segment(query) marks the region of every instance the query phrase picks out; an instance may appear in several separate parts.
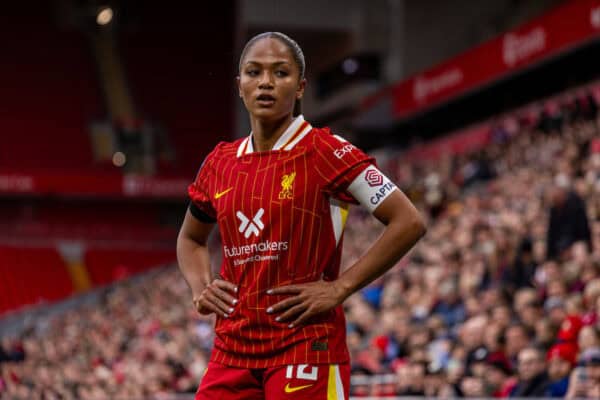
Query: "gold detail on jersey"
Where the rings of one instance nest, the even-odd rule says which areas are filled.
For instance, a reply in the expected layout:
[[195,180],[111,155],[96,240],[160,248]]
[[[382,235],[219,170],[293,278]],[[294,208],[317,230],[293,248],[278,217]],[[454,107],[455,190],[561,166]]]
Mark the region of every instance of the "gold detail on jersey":
[[233,189],[233,187],[231,187],[221,192],[216,192],[214,196],[215,199],[218,199]]
[[305,385],[294,387],[290,387],[290,385],[291,384],[287,383],[284,389],[285,393],[292,393],[300,390],[305,389],[314,385],[314,384]]
[[295,171],[291,173],[286,175],[283,175],[282,178],[281,183],[282,189],[279,193],[278,197],[280,200],[285,199],[292,199],[293,197],[293,187],[292,189],[293,183],[296,175]]

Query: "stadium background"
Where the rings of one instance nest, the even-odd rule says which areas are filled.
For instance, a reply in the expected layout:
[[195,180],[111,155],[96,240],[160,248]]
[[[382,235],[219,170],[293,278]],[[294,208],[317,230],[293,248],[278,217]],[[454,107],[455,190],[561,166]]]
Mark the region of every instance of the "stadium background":
[[[309,84],[303,105],[306,118],[318,125],[327,125],[378,157],[379,162],[426,215],[430,232],[414,251],[382,278],[347,301],[348,339],[353,358],[353,396],[413,395],[490,397],[519,379],[518,351],[527,344],[538,344],[553,357],[539,366],[548,371],[556,359],[569,359],[569,372],[600,363],[600,334],[593,330],[600,307],[600,153],[598,106],[600,102],[600,1],[512,0],[277,1],[273,0],[194,2],[56,0],[4,3],[1,14],[0,91],[0,397],[17,398],[127,398],[191,398],[206,363],[212,337],[211,320],[194,314],[185,284],[174,265],[176,234],[187,204],[184,191],[205,155],[217,142],[247,134],[249,125],[234,84],[240,49],[257,32],[279,29],[297,40],[306,54]],[[345,240],[344,265],[349,265],[377,235],[381,227],[357,208],[350,217]],[[591,368],[587,384],[593,397],[600,381]],[[561,194],[570,200],[567,212],[556,204]]]

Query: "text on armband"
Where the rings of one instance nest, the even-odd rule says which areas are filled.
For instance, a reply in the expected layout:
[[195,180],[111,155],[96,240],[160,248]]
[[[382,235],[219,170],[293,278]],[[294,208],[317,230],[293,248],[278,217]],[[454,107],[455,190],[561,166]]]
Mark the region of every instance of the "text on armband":
[[370,200],[371,204],[376,205],[390,193],[396,186],[391,182],[387,182],[378,189],[373,196],[371,196]]

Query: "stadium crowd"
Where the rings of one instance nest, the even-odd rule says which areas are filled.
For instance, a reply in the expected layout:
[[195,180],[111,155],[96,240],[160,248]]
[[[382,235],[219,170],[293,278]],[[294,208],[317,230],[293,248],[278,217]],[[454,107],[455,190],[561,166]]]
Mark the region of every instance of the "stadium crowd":
[[[355,382],[370,382],[376,385],[354,385],[354,395],[420,395],[450,397],[600,397],[600,219],[600,125],[596,101],[590,94],[547,105],[537,116],[526,115],[518,120],[513,117],[498,123],[493,130],[493,143],[482,152],[429,163],[394,163],[396,182],[414,199],[418,199],[430,221],[428,233],[413,252],[386,276],[347,303],[349,342],[353,354]],[[347,231],[345,266],[361,254],[373,233],[362,229]],[[363,215],[353,214],[359,221],[350,221],[349,225],[368,226],[373,223]],[[390,373],[396,375],[391,379],[365,379],[370,376]]]
[[[428,233],[415,249],[383,277],[347,300],[345,306],[353,375],[352,394],[357,397],[411,395],[450,397],[600,397],[600,121],[597,104],[592,95],[579,95],[542,107],[537,114],[498,120],[493,130],[493,143],[480,152],[415,163],[396,158],[387,164],[387,170],[429,219]],[[23,399],[102,399],[167,398],[174,393],[194,393],[205,369],[213,339],[212,318],[197,315],[192,308],[188,288],[176,268],[171,266],[105,289],[98,304],[82,306],[37,323],[18,337],[3,339],[0,348],[0,397]],[[354,208],[347,225],[343,265],[349,265],[363,253],[381,229],[381,224],[361,209]]]

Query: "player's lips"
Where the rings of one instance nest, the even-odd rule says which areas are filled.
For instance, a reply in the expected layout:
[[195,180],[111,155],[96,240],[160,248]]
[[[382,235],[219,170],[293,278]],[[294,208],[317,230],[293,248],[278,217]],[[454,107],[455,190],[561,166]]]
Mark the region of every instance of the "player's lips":
[[275,103],[276,99],[272,96],[268,94],[261,94],[256,97],[256,99],[257,103],[262,106],[271,106]]

